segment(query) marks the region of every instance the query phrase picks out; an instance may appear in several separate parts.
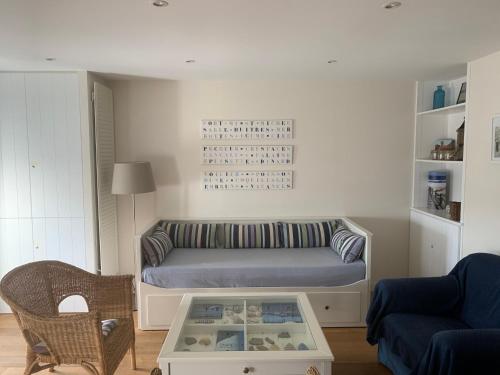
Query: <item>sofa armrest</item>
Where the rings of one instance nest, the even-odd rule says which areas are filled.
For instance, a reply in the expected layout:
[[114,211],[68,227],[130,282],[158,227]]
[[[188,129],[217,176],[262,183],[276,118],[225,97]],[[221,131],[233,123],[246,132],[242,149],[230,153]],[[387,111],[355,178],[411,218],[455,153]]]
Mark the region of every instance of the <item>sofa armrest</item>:
[[426,352],[417,367],[414,373],[416,375],[425,375],[429,374],[438,375],[443,375],[452,374],[456,375],[475,374],[491,374],[496,373],[500,367],[500,329],[466,329],[462,330],[454,330],[438,332],[432,337],[431,342]]
[[426,278],[386,279],[378,282],[375,288],[373,299],[370,306],[366,320],[368,326],[367,339],[369,343],[374,344],[378,343],[380,325],[384,317],[392,313],[406,313],[432,315],[443,315],[452,313],[460,299],[459,288],[457,279],[453,276],[449,276]]

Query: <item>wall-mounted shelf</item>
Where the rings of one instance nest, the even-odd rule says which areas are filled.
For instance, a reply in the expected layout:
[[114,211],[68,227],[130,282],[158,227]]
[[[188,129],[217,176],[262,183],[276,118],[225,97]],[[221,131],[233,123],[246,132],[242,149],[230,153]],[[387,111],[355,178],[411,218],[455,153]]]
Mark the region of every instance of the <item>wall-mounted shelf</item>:
[[445,115],[453,114],[463,112],[465,112],[466,103],[460,103],[462,104],[458,104],[445,107],[437,109],[420,112],[417,113],[417,116],[434,115],[440,114]]
[[414,211],[445,222],[456,226],[461,226],[464,224],[463,223],[455,221],[451,219],[447,216],[446,210],[435,210],[423,207],[419,208],[412,208],[410,209]]
[[416,162],[419,163],[424,163],[443,164],[454,164],[458,165],[463,163],[463,161],[451,160],[442,160],[424,159],[416,159]]

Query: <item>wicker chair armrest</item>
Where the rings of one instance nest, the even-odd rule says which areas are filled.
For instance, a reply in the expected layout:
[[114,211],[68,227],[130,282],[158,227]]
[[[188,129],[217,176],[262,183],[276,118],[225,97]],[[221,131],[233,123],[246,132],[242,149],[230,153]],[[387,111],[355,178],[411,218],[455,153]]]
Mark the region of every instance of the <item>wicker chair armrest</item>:
[[132,285],[133,275],[122,275],[120,276],[100,276],[97,280],[96,290],[95,292],[97,297],[93,308],[100,313],[101,319],[110,319],[131,318],[133,313],[133,283]]
[[29,314],[19,314],[19,319],[23,329],[23,333],[27,340],[32,345],[37,344],[36,336],[45,343],[49,352],[59,363],[63,363],[69,359],[73,359],[78,358],[84,360],[95,361],[102,357],[103,354],[101,320],[98,312],[91,312],[87,313],[81,313],[64,315],[57,317],[42,318]]

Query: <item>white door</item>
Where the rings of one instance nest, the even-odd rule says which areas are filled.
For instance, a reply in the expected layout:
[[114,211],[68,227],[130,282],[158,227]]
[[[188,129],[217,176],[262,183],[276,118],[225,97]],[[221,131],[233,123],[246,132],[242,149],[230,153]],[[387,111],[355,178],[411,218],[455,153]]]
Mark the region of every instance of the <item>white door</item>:
[[[36,260],[54,259],[73,264],[84,269],[88,268],[86,252],[94,250],[92,246],[85,246],[85,218],[83,197],[83,174],[80,105],[80,83],[77,73],[0,73],[0,277],[16,266]],[[65,303],[64,311],[81,310],[79,303]],[[7,306],[0,304],[0,312],[4,312]]]
[[31,217],[30,174],[28,152],[28,135],[27,130],[24,73],[1,73],[0,78],[0,218],[8,218]]
[[415,277],[424,277],[441,276],[447,274],[455,266],[459,259],[460,245],[460,236],[461,228],[459,224],[449,223],[445,221],[412,211],[410,217],[410,276]]
[[[13,268],[33,260],[32,228],[31,220],[30,173],[28,151],[24,73],[1,73],[0,78],[0,278]],[[0,300],[0,314],[10,311],[5,303]]]
[[27,73],[26,78],[26,101],[27,114],[30,164],[31,168],[31,184],[32,216],[43,218],[84,218],[83,198],[82,155],[80,130],[79,83],[77,75],[73,73]]
[[[32,237],[32,220],[27,218],[21,219],[17,218],[9,219],[0,218],[0,278],[4,276],[9,271],[16,267],[34,260],[34,251]],[[7,305],[0,299],[0,313],[5,313],[10,311]]]
[[111,194],[111,189],[113,169],[115,158],[114,128],[113,107],[113,98],[112,91],[103,85],[96,82],[94,85],[94,117],[96,152],[97,197],[98,215],[100,264],[101,274],[106,275],[115,275],[119,273],[117,226],[117,218],[116,197]]

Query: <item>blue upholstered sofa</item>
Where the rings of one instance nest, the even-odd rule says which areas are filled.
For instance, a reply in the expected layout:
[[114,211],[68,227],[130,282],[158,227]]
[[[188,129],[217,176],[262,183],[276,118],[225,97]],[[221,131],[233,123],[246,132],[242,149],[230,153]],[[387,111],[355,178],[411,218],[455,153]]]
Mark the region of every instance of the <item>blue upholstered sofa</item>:
[[500,257],[492,254],[478,253],[469,256],[460,261],[447,276],[432,278],[419,278],[382,280],[376,286],[373,300],[368,313],[367,320],[368,328],[367,339],[370,344],[378,344],[379,361],[398,375],[450,375],[473,374],[500,374]]

